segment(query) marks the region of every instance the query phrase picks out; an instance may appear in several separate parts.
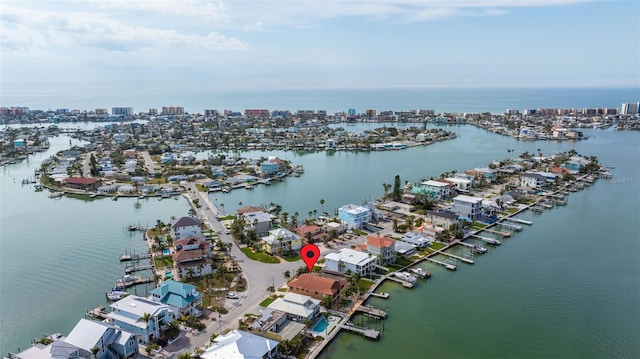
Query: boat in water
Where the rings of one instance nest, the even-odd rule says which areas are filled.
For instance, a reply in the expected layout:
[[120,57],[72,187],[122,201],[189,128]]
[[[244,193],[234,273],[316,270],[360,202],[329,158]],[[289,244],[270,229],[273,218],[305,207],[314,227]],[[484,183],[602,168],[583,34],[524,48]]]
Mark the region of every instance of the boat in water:
[[113,288],[113,289],[107,292],[106,295],[107,299],[110,300],[114,301],[119,300],[129,295],[129,293],[122,290],[121,289]]
[[49,193],[49,198],[59,198],[63,196],[64,194],[64,192],[54,192],[50,194]]
[[413,267],[415,268],[411,268],[410,271],[420,277],[425,278],[425,279],[430,277],[431,275],[431,273],[427,271],[422,268],[418,267]]

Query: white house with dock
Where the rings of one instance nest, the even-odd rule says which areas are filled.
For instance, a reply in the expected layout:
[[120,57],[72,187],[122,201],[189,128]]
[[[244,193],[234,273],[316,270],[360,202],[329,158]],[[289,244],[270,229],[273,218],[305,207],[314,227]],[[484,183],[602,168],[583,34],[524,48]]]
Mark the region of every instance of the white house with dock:
[[337,252],[325,255],[325,270],[333,272],[348,273],[357,273],[362,276],[366,276],[372,272],[377,262],[377,257],[367,253],[358,251],[348,248],[344,248]]

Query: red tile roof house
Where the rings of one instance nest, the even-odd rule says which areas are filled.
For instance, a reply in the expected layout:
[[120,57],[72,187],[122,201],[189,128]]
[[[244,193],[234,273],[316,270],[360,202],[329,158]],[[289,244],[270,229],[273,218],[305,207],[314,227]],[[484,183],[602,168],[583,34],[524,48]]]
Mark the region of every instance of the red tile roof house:
[[177,276],[177,280],[187,277],[195,277],[213,273],[213,269],[211,265],[213,262],[210,256],[210,247],[209,242],[201,238],[195,237],[190,237],[174,241],[174,245],[175,251],[172,256],[175,270]]
[[305,238],[307,243],[313,243],[321,241],[324,237],[325,233],[320,226],[316,225],[302,225],[296,229],[296,233],[301,237]]
[[97,189],[100,185],[100,180],[95,178],[71,177],[70,177],[66,179],[65,178],[64,183],[65,187],[81,190],[93,190]]
[[309,296],[316,299],[323,300],[326,295],[332,298],[332,303],[336,303],[346,283],[343,279],[332,278],[324,276],[321,276],[309,273],[304,273],[290,281],[288,284],[289,291],[295,293]]
[[392,263],[395,263],[397,252],[396,254],[395,243],[396,241],[387,237],[381,237],[378,235],[368,235],[367,238],[367,251],[371,254],[375,255],[379,260],[379,264],[384,265]]

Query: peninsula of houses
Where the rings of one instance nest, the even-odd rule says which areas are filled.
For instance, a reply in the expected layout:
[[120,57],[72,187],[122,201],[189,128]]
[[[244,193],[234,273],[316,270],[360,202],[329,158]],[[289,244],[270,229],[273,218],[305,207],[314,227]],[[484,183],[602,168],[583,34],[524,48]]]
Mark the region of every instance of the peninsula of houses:
[[[416,265],[425,260],[455,271],[458,260],[473,264],[473,256],[486,252],[530,222],[516,217],[523,211],[541,212],[555,205],[567,205],[569,194],[593,183],[598,178],[612,176],[594,157],[584,156],[572,151],[550,155],[525,153],[461,172],[444,173],[438,177],[403,183],[399,175],[384,184],[384,193],[377,201],[359,204],[345,203],[334,213],[310,213],[305,217],[290,214],[273,202],[268,208],[248,205],[230,215],[208,199],[207,192],[243,188],[303,172],[302,168],[276,158],[245,159],[214,156],[199,161],[185,151],[172,152],[162,145],[158,152],[151,152],[142,135],[152,138],[156,132],[176,140],[168,148],[179,149],[179,139],[198,135],[186,122],[180,127],[166,128],[129,123],[110,127],[131,129],[140,141],[124,135],[121,142],[115,139],[119,129],[106,138],[104,130],[98,128],[92,136],[106,139],[83,148],[65,151],[41,168],[42,184],[63,191],[89,195],[183,195],[192,206],[188,216],[157,222],[152,228],[130,227],[143,230],[149,253],[125,254],[119,259],[127,263],[126,272],[107,294],[110,305],[93,308],[67,335],[55,334],[42,337],[20,353],[8,353],[7,359],[71,358],[127,358],[137,356],[191,358],[259,358],[314,357],[343,329],[375,340],[382,334],[374,328],[354,324],[352,318],[360,313],[384,320],[388,312],[365,304],[369,296],[388,297],[377,288],[388,279],[411,289],[431,275]],[[299,250],[305,242],[318,244],[323,254],[311,273],[300,262]],[[146,298],[129,293],[127,288],[147,280],[136,272],[151,270],[149,280],[157,285]],[[416,129],[401,133],[426,134],[432,139],[452,138],[446,131],[427,132]],[[456,246],[467,248],[469,255],[459,256],[446,251]],[[339,144],[349,143],[350,133],[337,131],[345,137],[330,136]],[[399,138],[388,139],[393,130],[374,131],[392,142]]]

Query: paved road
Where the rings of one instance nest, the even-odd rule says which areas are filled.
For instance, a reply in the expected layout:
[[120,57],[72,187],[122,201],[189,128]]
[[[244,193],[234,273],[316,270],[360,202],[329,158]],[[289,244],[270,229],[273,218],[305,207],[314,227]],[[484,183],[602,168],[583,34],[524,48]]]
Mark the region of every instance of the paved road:
[[142,151],[141,153],[145,162],[146,167],[148,172],[152,175],[155,174],[156,170],[155,164],[154,163],[148,151]]
[[[245,313],[255,310],[258,305],[268,294],[267,289],[271,286],[277,288],[283,285],[286,281],[283,273],[288,270],[293,274],[299,267],[304,266],[303,261],[291,262],[285,262],[278,264],[266,264],[249,259],[240,249],[231,236],[224,233],[225,229],[222,223],[215,218],[216,214],[220,215],[221,211],[211,202],[206,193],[199,192],[193,183],[187,183],[189,199],[198,199],[201,208],[197,210],[197,215],[211,228],[219,232],[219,238],[225,243],[232,243],[231,256],[236,259],[248,284],[248,288],[245,292],[239,293],[240,298],[236,300],[227,300],[228,313],[222,316],[222,330],[234,328],[238,326],[238,319],[242,318]],[[208,344],[210,334],[219,332],[220,326],[218,322],[214,322],[206,330],[207,334],[195,337],[191,339],[189,347],[175,353],[176,357],[181,353],[192,351],[196,348]]]

